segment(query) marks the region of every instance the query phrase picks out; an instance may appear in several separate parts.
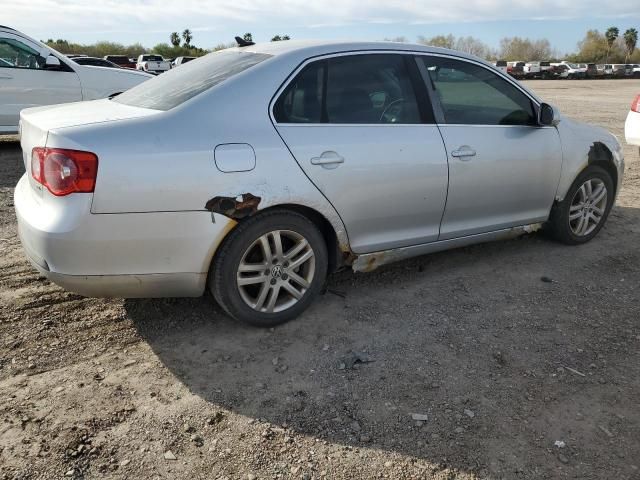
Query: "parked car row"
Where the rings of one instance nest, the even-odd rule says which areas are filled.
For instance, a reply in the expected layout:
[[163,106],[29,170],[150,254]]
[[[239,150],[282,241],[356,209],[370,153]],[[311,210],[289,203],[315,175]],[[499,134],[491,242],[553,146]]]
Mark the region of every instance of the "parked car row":
[[528,62],[520,61],[509,61],[499,60],[494,64],[497,68],[517,79],[560,79],[567,78],[571,79],[592,78],[640,78],[640,65],[634,64],[614,64],[576,63],[565,61],[552,63],[548,61],[532,61]]
[[102,58],[88,56],[84,54],[66,54],[67,58],[71,59],[76,63],[83,65],[96,66],[110,68],[119,68],[132,69],[142,71],[156,75],[177,67],[195,59],[197,57],[185,56],[181,56],[174,59],[164,59],[161,55],[149,54],[142,54],[136,59],[131,59],[124,55],[107,55]]

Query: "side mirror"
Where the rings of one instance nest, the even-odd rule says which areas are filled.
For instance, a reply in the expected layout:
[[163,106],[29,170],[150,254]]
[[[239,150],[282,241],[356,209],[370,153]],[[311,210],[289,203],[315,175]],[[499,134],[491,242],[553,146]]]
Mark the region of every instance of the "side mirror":
[[555,126],[559,122],[559,118],[556,113],[554,108],[550,105],[546,103],[542,103],[540,106],[539,117],[539,124],[542,126]]
[[58,69],[61,67],[61,63],[59,59],[53,55],[49,55],[46,57],[45,64],[45,68],[53,70]]

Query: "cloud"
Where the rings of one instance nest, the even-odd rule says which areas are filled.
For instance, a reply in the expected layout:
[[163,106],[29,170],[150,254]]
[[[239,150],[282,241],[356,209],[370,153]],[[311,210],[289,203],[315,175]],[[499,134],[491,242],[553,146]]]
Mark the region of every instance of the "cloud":
[[397,0],[235,0],[93,0],[41,0],[19,1],[1,0],[2,23],[16,26],[25,31],[56,36],[55,32],[75,32],[83,34],[112,32],[169,31],[177,25],[188,25],[195,31],[214,31],[230,24],[250,26],[254,24],[291,25],[309,28],[313,27],[367,24],[425,24],[532,19],[613,18],[638,17],[638,0],[617,0],[613,2],[590,0]]

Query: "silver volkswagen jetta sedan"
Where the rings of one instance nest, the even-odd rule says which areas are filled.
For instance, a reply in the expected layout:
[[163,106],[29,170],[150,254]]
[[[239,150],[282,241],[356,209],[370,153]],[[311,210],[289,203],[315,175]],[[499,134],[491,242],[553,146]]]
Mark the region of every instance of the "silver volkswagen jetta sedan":
[[64,288],[89,296],[201,296],[207,288],[231,317],[265,327],[292,319],[305,310],[319,292],[328,273],[344,265],[363,272],[395,260],[474,243],[510,237],[545,226],[554,237],[569,245],[590,241],[604,225],[623,179],[623,157],[619,143],[609,132],[567,119],[516,81],[480,59],[449,50],[394,43],[310,43],[290,41],[240,47],[213,53],[144,83],[112,99],[24,110],[21,116],[21,139],[27,172],[16,187],[15,202],[21,239],[29,259],[41,273]]

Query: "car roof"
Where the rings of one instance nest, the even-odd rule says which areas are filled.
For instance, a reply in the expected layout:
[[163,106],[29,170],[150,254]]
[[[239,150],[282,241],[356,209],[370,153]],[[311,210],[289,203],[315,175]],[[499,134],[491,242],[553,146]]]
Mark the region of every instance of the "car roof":
[[245,47],[233,47],[238,51],[245,51],[257,53],[263,53],[276,56],[283,55],[296,55],[307,58],[320,55],[345,52],[381,50],[390,51],[399,51],[433,53],[446,54],[488,63],[484,60],[463,52],[448,49],[417,44],[383,41],[372,42],[356,41],[299,40],[289,40],[285,41],[258,43]]

